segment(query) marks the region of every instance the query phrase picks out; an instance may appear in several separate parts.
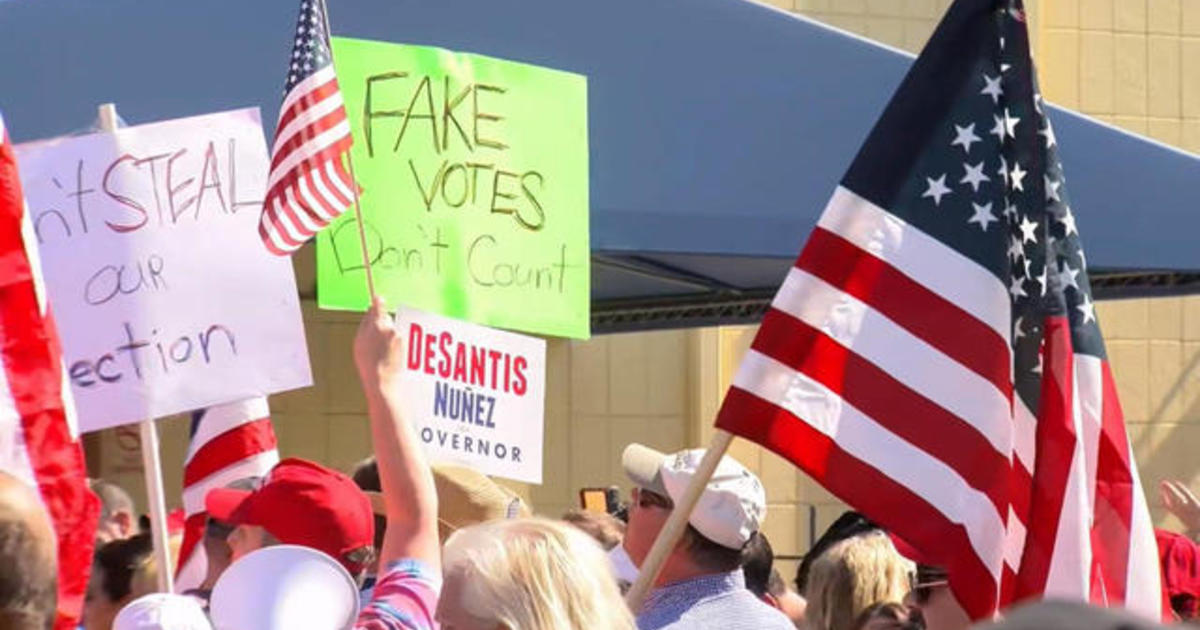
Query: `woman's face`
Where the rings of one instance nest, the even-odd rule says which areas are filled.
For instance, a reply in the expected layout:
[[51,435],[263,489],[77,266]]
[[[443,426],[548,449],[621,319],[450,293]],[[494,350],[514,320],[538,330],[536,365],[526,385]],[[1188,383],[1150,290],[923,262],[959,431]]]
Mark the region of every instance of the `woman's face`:
[[103,588],[104,572],[100,567],[96,566],[93,570],[86,594],[82,617],[84,630],[111,630],[113,620],[122,607],[129,601],[130,596],[118,601],[111,600]]

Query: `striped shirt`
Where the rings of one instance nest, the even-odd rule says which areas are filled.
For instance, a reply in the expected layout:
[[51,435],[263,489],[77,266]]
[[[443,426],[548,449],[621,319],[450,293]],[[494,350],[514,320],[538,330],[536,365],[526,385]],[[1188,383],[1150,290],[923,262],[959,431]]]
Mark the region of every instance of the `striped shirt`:
[[792,622],[780,612],[760,600],[746,588],[742,569],[731,572],[706,575],[673,583],[657,589],[650,593],[636,621],[639,630],[795,630]]
[[362,610],[355,625],[355,630],[435,630],[439,627],[434,618],[442,584],[440,575],[423,563],[413,559],[402,559],[390,563],[375,585],[371,600]]

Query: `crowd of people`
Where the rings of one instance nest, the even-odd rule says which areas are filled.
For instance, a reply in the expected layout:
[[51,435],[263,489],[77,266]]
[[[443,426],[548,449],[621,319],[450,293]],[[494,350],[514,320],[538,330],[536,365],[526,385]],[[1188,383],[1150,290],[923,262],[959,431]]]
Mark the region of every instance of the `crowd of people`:
[[[576,509],[555,519],[534,516],[518,496],[471,469],[427,463],[414,430],[398,411],[396,380],[404,366],[402,344],[382,303],[375,303],[364,319],[354,341],[354,354],[367,405],[375,454],[348,475],[302,459],[283,459],[265,478],[240,480],[208,493],[204,539],[208,573],[199,587],[180,594],[157,593],[158,571],[149,534],[141,532],[132,499],[120,487],[99,480],[91,486],[103,503],[92,575],[82,621],[83,630],[261,630],[273,628],[395,630],[459,630],[676,629],[963,630],[972,624],[951,594],[945,571],[924,562],[921,553],[853,511],[836,520],[808,551],[790,583],[780,572],[762,526],[768,502],[757,476],[727,455],[720,461],[644,603],[632,612],[623,597],[700,464],[702,449],[666,454],[636,443],[625,448],[621,463],[633,491],[617,515]],[[49,629],[55,611],[55,560],[52,529],[36,496],[23,483],[0,472],[0,629]],[[1155,627],[1153,623],[1073,604],[1045,604],[1007,616],[998,628]],[[1200,531],[1200,502],[1181,484],[1166,484],[1163,501],[1190,527]],[[1176,575],[1200,575],[1195,545],[1170,537],[1177,548],[1163,554],[1164,565],[1177,564]],[[1181,617],[1195,614],[1196,599],[1167,583]]]

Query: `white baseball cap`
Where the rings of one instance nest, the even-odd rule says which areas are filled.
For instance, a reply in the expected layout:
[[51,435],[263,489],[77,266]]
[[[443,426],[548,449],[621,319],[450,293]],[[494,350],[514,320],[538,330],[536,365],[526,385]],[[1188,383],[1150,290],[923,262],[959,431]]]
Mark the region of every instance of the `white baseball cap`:
[[[726,455],[722,458],[700,497],[689,519],[689,523],[706,538],[728,548],[741,549],[755,532],[759,530],[766,515],[766,503],[765,490],[757,477],[733,458]],[[622,459],[622,465],[627,475],[637,486],[668,497],[678,502],[695,473],[705,453],[705,449],[691,449],[668,455],[635,442],[626,447]]]
[[197,600],[189,596],[163,593],[153,593],[134,600],[121,609],[113,621],[112,630],[211,630],[211,625]]
[[237,560],[221,575],[213,589],[210,602],[210,614],[214,630],[293,630],[298,627],[310,630],[342,630],[352,628],[358,615],[359,601],[357,585],[342,564],[326,554],[311,548],[292,545],[276,545],[257,550]]

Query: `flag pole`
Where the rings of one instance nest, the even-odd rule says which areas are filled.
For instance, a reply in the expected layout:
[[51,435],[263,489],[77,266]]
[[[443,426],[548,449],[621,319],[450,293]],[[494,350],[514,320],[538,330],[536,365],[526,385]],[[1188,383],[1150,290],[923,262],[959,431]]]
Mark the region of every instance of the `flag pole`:
[[652,546],[639,571],[639,575],[625,596],[626,604],[634,614],[638,612],[670,553],[682,535],[702,492],[714,473],[722,457],[728,449],[734,436],[724,429],[717,429],[696,471],[679,501],[675,501],[675,506]]
[[[160,592],[173,592],[173,569],[167,543],[168,535],[165,501],[157,428],[153,419],[146,419],[139,423],[140,441],[143,463],[143,470],[149,507],[154,556],[158,566],[158,588]],[[117,113],[114,103],[105,103],[98,107],[99,128],[103,131],[112,132],[117,130]]]
[[[376,297],[376,293],[371,263],[368,252],[365,231],[365,226],[360,206],[360,198],[359,189],[355,175],[352,153],[352,149],[346,151],[346,156],[349,174],[351,178],[355,214],[363,260],[367,287],[372,303]],[[334,62],[334,56],[327,4],[325,0],[321,0],[321,7],[325,39],[330,55],[330,62],[334,67],[336,77],[336,66]]]

